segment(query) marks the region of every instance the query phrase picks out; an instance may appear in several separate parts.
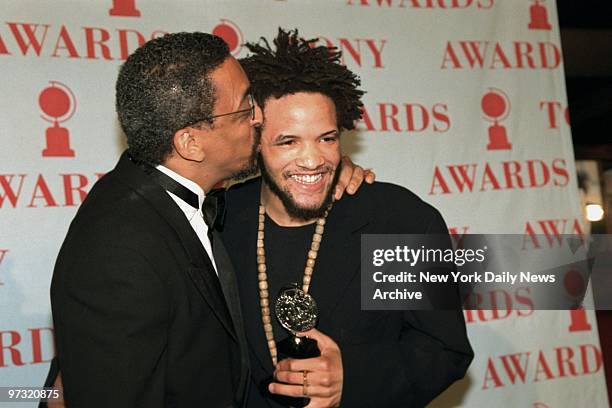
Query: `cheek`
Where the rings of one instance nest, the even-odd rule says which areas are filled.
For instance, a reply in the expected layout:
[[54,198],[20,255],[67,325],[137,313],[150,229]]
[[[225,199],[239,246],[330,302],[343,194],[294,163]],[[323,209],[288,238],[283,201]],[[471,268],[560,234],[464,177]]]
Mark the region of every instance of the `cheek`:
[[261,146],[261,154],[264,159],[265,164],[267,169],[271,172],[276,173],[280,173],[289,168],[294,159],[293,158],[294,155],[290,152],[275,148],[271,148],[268,146]]
[[333,148],[330,148],[325,154],[325,158],[327,162],[333,164],[336,169],[339,165],[341,160],[341,152],[338,146]]
[[233,137],[236,140],[240,140],[246,143],[246,141],[251,139],[251,135],[253,130],[249,125],[244,123],[240,123],[232,129]]

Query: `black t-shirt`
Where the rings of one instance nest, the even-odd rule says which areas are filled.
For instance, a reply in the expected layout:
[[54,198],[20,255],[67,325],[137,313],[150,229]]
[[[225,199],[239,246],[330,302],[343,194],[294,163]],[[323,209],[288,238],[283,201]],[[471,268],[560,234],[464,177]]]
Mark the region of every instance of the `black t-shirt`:
[[[276,317],[274,310],[274,306],[279,293],[282,288],[290,284],[297,284],[301,289],[303,278],[304,270],[316,223],[297,227],[282,227],[275,223],[270,217],[266,216],[265,221],[264,241],[268,282],[268,288],[274,337],[277,343],[289,336],[289,332],[281,326]],[[316,279],[316,263],[315,268],[312,279]]]

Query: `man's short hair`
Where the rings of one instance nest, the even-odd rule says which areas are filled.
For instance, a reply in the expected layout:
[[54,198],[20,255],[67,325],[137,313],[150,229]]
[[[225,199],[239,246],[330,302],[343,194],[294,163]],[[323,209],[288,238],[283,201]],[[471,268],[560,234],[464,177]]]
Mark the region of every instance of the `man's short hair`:
[[364,92],[359,89],[360,79],[340,62],[341,52],[334,47],[314,46],[317,39],[304,40],[298,37],[298,30],[288,31],[279,28],[278,34],[274,41],[275,51],[271,48],[268,41],[262,37],[259,43],[246,43],[247,47],[252,54],[240,61],[251,82],[252,92],[259,105],[264,109],[266,100],[271,97],[278,98],[300,92],[320,93],[329,97],[335,103],[338,127],[349,130],[354,128],[354,121],[362,117],[361,109],[363,105],[360,99]]
[[209,77],[210,73],[225,61],[229,54],[228,45],[220,38],[210,34],[198,32],[188,33],[184,32],[166,35],[149,41],[130,55],[120,69],[116,86],[116,108],[121,126],[127,137],[128,150],[134,158],[155,165],[162,163],[171,152],[174,133],[183,127],[209,121],[213,113],[216,93]]

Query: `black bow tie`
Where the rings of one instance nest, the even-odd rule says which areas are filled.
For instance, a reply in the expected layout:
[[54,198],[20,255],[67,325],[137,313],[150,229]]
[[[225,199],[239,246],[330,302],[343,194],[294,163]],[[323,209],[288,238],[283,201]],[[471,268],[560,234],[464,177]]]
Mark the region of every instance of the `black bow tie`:
[[[175,195],[195,209],[199,209],[199,200],[198,195],[181,184],[166,174],[154,167],[145,164],[144,168],[146,173],[158,184],[167,191]],[[204,220],[209,228],[209,232],[215,228],[219,229],[223,224],[225,213],[225,189],[211,190],[205,197],[202,207],[202,212]]]
[[219,229],[223,226],[225,214],[225,189],[217,189],[215,190],[211,190],[206,196],[203,203],[202,208],[203,217],[207,225],[212,229]]

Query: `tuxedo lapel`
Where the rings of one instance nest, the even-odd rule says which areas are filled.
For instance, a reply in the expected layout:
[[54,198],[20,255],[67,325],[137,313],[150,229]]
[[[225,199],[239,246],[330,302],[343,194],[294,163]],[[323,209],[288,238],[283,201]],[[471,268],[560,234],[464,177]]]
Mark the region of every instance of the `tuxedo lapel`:
[[213,235],[213,252],[215,255],[215,262],[220,275],[218,279],[232,318],[236,332],[242,344],[245,336],[242,320],[241,307],[233,265],[222,242],[221,238],[218,232],[214,230]]
[[224,294],[213,266],[193,229],[184,215],[163,188],[150,179],[138,166],[131,161],[125,152],[121,158],[116,168],[116,174],[120,181],[128,185],[149,203],[164,220],[171,226],[185,250],[191,265],[187,272],[205,302],[207,302],[219,320],[234,339],[238,341],[236,333],[228,306],[225,300]]
[[222,242],[219,232],[215,230],[213,233],[213,252],[215,255],[215,261],[219,274],[219,281],[234,324],[234,328],[238,338],[241,352],[242,370],[240,382],[237,392],[238,399],[241,400],[245,394],[245,388],[249,383],[248,358],[248,349],[244,327],[240,301],[237,284],[236,277],[232,263]]

